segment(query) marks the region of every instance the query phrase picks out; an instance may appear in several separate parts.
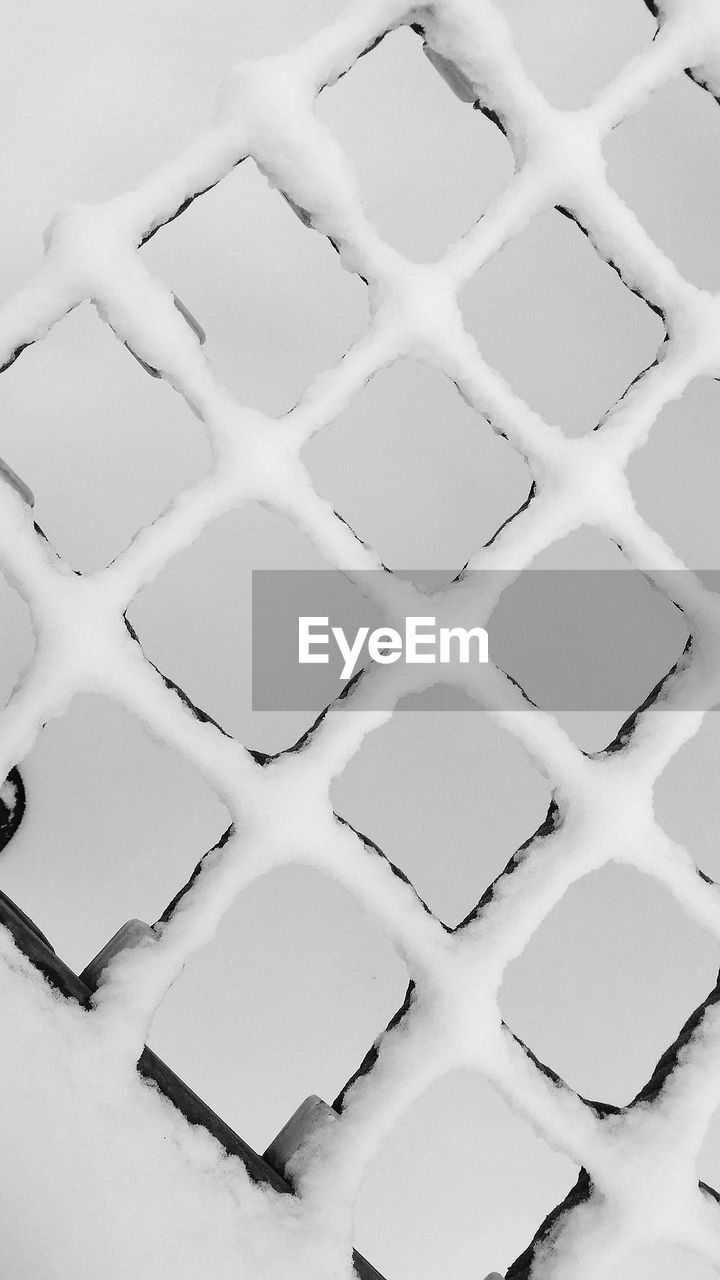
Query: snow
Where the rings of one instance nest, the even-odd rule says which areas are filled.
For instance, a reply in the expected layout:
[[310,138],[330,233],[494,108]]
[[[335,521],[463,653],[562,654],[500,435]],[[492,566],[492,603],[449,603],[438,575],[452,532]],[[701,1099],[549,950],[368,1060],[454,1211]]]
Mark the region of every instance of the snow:
[[11,1280],[28,1280],[41,1274],[49,1280],[93,1280],[100,1275],[119,1280],[133,1274],[150,1280],[255,1277],[259,1280],[351,1280],[347,1240],[332,1222],[320,1221],[296,1198],[253,1184],[239,1159],[228,1156],[202,1128],[191,1126],[157,1090],[144,1084],[137,1075],[121,1069],[93,1016],[55,994],[17,951],[2,928],[0,978],[4,1028],[1,1101],[4,1153],[0,1183],[4,1269]]
[[[76,693],[93,689],[114,697],[200,771],[232,813],[236,833],[210,860],[153,944],[133,947],[108,966],[89,1015],[53,996],[1,932],[5,1046],[1,1060],[3,1247],[20,1276],[252,1276],[258,1279],[348,1276],[352,1205],[368,1161],[404,1109],[437,1078],[460,1064],[485,1074],[550,1144],[589,1170],[596,1191],[564,1218],[538,1255],[531,1275],[549,1280],[602,1276],[639,1244],[662,1238],[720,1264],[720,1215],[694,1178],[694,1159],[720,1094],[716,1069],[720,1022],[710,1007],[659,1098],[607,1121],[568,1088],[545,1077],[501,1026],[496,997],[504,969],[575,880],[615,858],[657,877],[696,921],[720,942],[720,896],[654,822],[653,782],[703,719],[684,699],[698,678],[710,707],[720,690],[718,604],[684,567],[635,509],[623,471],[664,405],[700,375],[720,376],[720,300],[685,281],[607,184],[601,146],[609,130],[690,60],[711,70],[720,60],[720,25],[714,2],[663,0],[660,37],[582,112],[552,109],[524,72],[499,8],[484,0],[440,0],[430,14],[387,0],[359,5],[294,53],[239,66],[229,74],[207,133],[137,190],[97,206],[75,206],[57,215],[48,230],[45,266],[0,312],[0,360],[6,361],[88,297],[122,342],[170,382],[202,420],[213,450],[213,474],[185,493],[106,570],[79,578],[35,535],[29,507],[9,484],[0,485],[0,565],[29,606],[37,639],[36,658],[0,721],[0,778],[22,760],[48,717],[62,715]],[[407,354],[437,366],[527,461],[537,488],[532,503],[471,559],[471,568],[504,568],[509,581],[551,542],[588,523],[610,538],[685,609],[697,638],[689,661],[666,688],[664,710],[649,706],[620,750],[590,759],[498,672],[481,673],[468,687],[480,700],[492,693],[495,716],[551,782],[560,817],[556,829],[532,843],[514,875],[501,877],[484,909],[454,936],[424,909],[413,890],[331,814],[329,784],[368,734],[392,713],[372,709],[379,681],[395,700],[433,677],[372,670],[348,700],[356,715],[333,708],[300,751],[261,768],[244,746],[193,715],[149,664],[122,619],[135,594],[212,521],[249,498],[285,511],[312,538],[326,560],[351,576],[381,563],[315,493],[298,455],[304,442],[333,419],[376,370]],[[251,1185],[242,1168],[138,1079],[133,1069],[159,1002],[182,968],[210,938],[235,895],[260,874],[297,859],[337,879],[384,925],[417,987],[408,1013],[382,1041],[376,1066],[349,1091],[340,1122],[318,1128],[293,1165],[300,1197],[280,1199]],[[315,379],[293,412],[276,422],[233,401],[164,286],[146,270],[136,247],[192,194],[217,181],[246,156],[338,250],[342,267],[368,279],[371,325],[342,363]],[[540,210],[560,204],[578,219],[596,248],[666,319],[669,337],[652,368],[591,436],[572,441],[526,406],[487,364],[462,325],[456,295],[466,281]],[[341,76],[380,33],[418,20],[445,76],[449,65],[501,119],[516,158],[517,175],[483,218],[435,264],[416,265],[385,244],[366,217],[351,166],[312,108],[318,91]],[[468,578],[444,594],[447,623],[472,604],[481,623],[493,605]],[[388,608],[424,614],[428,597],[388,578],[383,585]],[[41,1212],[23,1195],[29,1162]]]

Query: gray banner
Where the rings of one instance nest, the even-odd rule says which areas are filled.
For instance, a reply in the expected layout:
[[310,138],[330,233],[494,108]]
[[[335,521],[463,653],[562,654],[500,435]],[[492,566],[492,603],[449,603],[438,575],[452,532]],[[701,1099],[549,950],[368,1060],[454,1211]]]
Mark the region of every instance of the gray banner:
[[[353,584],[337,571],[254,571],[252,605],[253,709],[318,712],[337,698],[354,674],[378,664],[389,670],[415,664],[425,677],[443,687],[427,704],[442,709],[468,705],[448,683],[455,678],[443,655],[459,660],[464,646],[460,637],[442,638],[442,628],[458,625],[470,633],[465,656],[467,665],[478,666],[482,650],[482,629],[486,635],[489,660],[516,681],[534,703],[548,711],[630,711],[636,708],[682,657],[690,635],[681,604],[693,595],[691,573],[664,573],[662,591],[637,570],[524,571],[517,575],[488,571],[469,574],[448,593],[451,574],[431,571],[418,575],[427,594],[411,599],[406,613],[384,609],[383,598],[394,599],[396,581],[383,572],[360,574]],[[720,571],[697,573],[706,588],[720,590]],[[688,697],[701,705],[702,693],[691,687]],[[496,602],[488,613],[486,600]]]

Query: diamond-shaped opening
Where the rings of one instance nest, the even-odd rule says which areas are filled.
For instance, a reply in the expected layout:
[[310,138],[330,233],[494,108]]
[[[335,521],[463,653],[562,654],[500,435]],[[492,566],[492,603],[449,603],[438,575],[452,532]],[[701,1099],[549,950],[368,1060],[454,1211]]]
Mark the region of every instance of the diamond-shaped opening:
[[192,545],[173,558],[152,583],[139,592],[128,611],[128,618],[137,633],[147,657],[201,709],[248,747],[271,753],[291,747],[321,712],[329,699],[308,710],[253,710],[252,683],[252,570],[323,571],[329,568],[307,537],[288,520],[254,502],[215,521]]
[[654,807],[657,820],[669,836],[687,849],[700,869],[713,880],[720,881],[720,847],[718,843],[718,831],[720,827],[720,793],[717,786],[717,772],[720,755],[720,714],[714,709],[704,720],[699,730],[671,759],[656,782],[654,794]]
[[[717,485],[720,472],[720,437],[718,433],[718,416],[720,412],[720,388],[714,380],[702,378],[691,383],[681,400],[668,403],[651,430],[647,443],[631,457],[627,472],[633,495],[641,515],[663,537],[690,569],[720,570],[720,511],[717,499]],[[707,584],[718,589],[714,574]]]
[[488,623],[489,657],[520,684],[528,696],[543,710],[552,712],[583,750],[603,750],[624,722],[681,657],[689,634],[680,611],[637,570],[633,570],[617,547],[594,530],[582,529],[548,548],[506,589]]
[[581,435],[592,429],[642,370],[651,365],[665,333],[657,315],[623,285],[616,273],[597,255],[587,238],[574,223],[552,209],[536,217],[525,230],[513,239],[476,274],[460,298],[466,325],[477,340],[482,355],[545,420],[559,423],[569,435]]
[[154,1020],[150,1046],[252,1146],[264,1151],[306,1095],[317,1094],[332,1103],[372,1043],[404,1000],[408,973],[382,931],[367,917],[353,897],[327,877],[305,866],[293,866],[271,872],[243,891],[226,916],[211,944],[193,959],[164,1000]]
[[607,1272],[607,1280],[676,1280],[680,1277],[684,1280],[716,1280],[718,1273],[717,1268],[697,1254],[681,1248],[663,1239],[654,1244],[640,1247],[632,1251]]
[[180,756],[149,737],[138,722],[113,702],[96,695],[77,696],[64,718],[49,722],[21,767],[27,795],[25,817],[2,856],[0,888],[37,923],[65,962],[80,972],[128,918],[155,922],[202,857],[216,842],[230,823],[229,814],[195,769]]
[[425,58],[418,37],[407,27],[389,34],[369,56],[361,58],[336,85],[322,93],[318,101],[318,115],[335,133],[357,173],[365,211],[386,241],[414,260],[436,260],[448,245],[473,225],[513,175],[512,153],[499,130],[469,104],[458,99]]
[[392,1280],[437,1280],[438,1276],[481,1277],[494,1270],[502,1273],[522,1253],[549,1212],[564,1198],[577,1179],[577,1170],[568,1157],[553,1152],[487,1082],[474,1073],[457,1069],[429,1088],[398,1122],[369,1167],[356,1204],[356,1241],[358,1249]]
[[517,849],[542,823],[550,802],[549,788],[516,741],[479,710],[399,712],[366,738],[330,791],[334,810],[375,843],[391,861],[403,871],[432,911],[449,926],[454,926],[471,911]]
[[367,292],[364,283],[344,270],[328,240],[303,226],[279,193],[273,190],[251,161],[245,161],[147,241],[141,252],[149,268],[163,278],[189,309],[206,333],[206,352],[221,382],[243,403],[251,404],[275,416],[290,409],[315,374],[338,361],[367,323]]
[[605,141],[609,182],[636,214],[654,241],[664,250],[688,279],[702,287],[717,290],[720,286],[720,249],[717,238],[717,225],[720,212],[720,177],[716,160],[720,137],[720,109],[711,95],[684,75],[657,90],[641,113],[623,122]]
[[0,573],[0,625],[2,637],[2,648],[0,652],[0,707],[4,707],[24,671],[29,665],[35,649],[35,642],[28,607],[20,595],[8,582],[4,576]]
[[586,1098],[622,1106],[631,1101],[649,1080],[660,1057],[674,1041],[693,1010],[703,1002],[716,983],[719,947],[681,911],[674,899],[657,882],[629,867],[612,863],[573,884],[537,930],[522,955],[508,966],[500,993],[500,1008],[510,1028],[536,1055]]
[[372,545],[389,568],[451,570],[450,578],[526,500],[531,479],[524,461],[460,397],[449,380],[437,371],[407,359],[377,373],[334,423],[317,434],[304,449],[303,458],[319,493],[328,499],[361,538]]
[[35,493],[34,518],[58,551],[82,572],[106,566],[142,527],[152,522],[176,494],[203,476],[209,469],[210,453],[204,431],[185,402],[163,380],[150,378],[89,304],[82,305],[53,327],[46,338],[27,349],[0,377],[0,455]]
[[626,0],[605,0],[599,5],[596,0],[504,0],[502,9],[511,26],[514,42],[528,73],[553,104],[566,109],[579,108],[585,105],[595,93],[608,83],[633,56],[649,46],[657,26],[646,7],[640,3],[628,4]]

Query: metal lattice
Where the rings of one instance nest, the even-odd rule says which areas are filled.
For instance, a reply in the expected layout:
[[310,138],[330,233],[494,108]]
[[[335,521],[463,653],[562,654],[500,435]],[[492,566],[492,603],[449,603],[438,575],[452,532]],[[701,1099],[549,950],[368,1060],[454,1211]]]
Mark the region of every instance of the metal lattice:
[[[99,691],[119,701],[154,734],[196,766],[230,810],[234,826],[158,925],[159,939],[117,956],[98,990],[94,1018],[133,1066],[155,1009],[183,965],[208,941],[233,896],[270,868],[303,861],[338,879],[379,922],[407,962],[411,984],[405,1005],[336,1103],[342,1118],[316,1135],[298,1177],[302,1197],[351,1204],[372,1153],[402,1110],[436,1078],[459,1065],[483,1073],[551,1145],[583,1169],[577,1185],[508,1274],[566,1280],[597,1276],[663,1222],[664,1236],[720,1265],[720,1196],[695,1178],[695,1158],[720,1096],[720,1074],[710,1066],[720,1050],[720,988],[696,1011],[634,1104],[621,1110],[584,1100],[539,1063],[502,1023],[495,999],[504,971],[572,883],[613,859],[655,877],[702,927],[720,941],[719,892],[653,820],[652,787],[673,755],[701,725],[702,712],[688,709],[687,692],[699,688],[705,707],[718,699],[720,604],[684,565],[635,511],[624,469],[665,405],[702,374],[720,379],[720,300],[685,281],[605,180],[602,139],[659,87],[688,67],[700,85],[720,95],[720,12],[716,0],[658,0],[658,36],[583,111],[554,109],[528,78],[512,46],[502,14],[486,0],[442,0],[409,9],[399,0],[369,0],[291,54],[239,66],[228,78],[215,124],[187,150],[139,189],[99,206],[70,208],[49,227],[45,265],[0,313],[0,352],[5,367],[85,298],[150,370],[158,370],[203,421],[215,455],[212,474],[182,495],[105,570],[79,577],[38,536],[25,498],[8,484],[0,490],[0,563],[30,608],[37,637],[36,657],[0,719],[0,777],[24,759],[43,723],[82,691]],[[333,705],[296,748],[262,759],[195,710],[146,659],[124,616],[137,592],[213,520],[248,500],[268,502],[308,533],[329,563],[351,576],[383,566],[314,491],[298,454],[312,434],[326,428],[377,370],[406,355],[436,366],[525,459],[534,479],[530,499],[469,562],[470,569],[503,569],[505,582],[554,541],[584,524],[598,529],[682,609],[693,639],[683,658],[606,751],[587,757],[498,670],[474,691],[480,701],[492,689],[495,720],[520,742],[554,789],[549,817],[457,930],[447,930],[378,851],[332,813],[328,788],[370,731],[392,714],[371,709],[380,681],[392,706],[407,689],[397,669],[369,669],[352,689],[352,716]],[[366,279],[372,309],[369,327],[339,364],[316,378],[293,411],[276,421],[235,402],[223,388],[167,288],[148,273],[137,248],[249,156],[288,199],[304,222],[333,241],[342,266]],[[659,355],[589,436],[572,440],[540,418],[488,367],[460,319],[457,291],[537,213],[558,206],[580,225],[598,253],[664,319],[668,335]],[[507,136],[516,160],[516,176],[473,228],[433,264],[415,265],[382,241],[366,219],[351,170],[334,138],[314,115],[314,100],[391,29],[412,24],[433,64],[459,96],[491,116]],[[463,575],[437,599],[438,610],[468,609],[477,623],[494,604],[484,575]],[[386,606],[404,612],[422,598],[387,572],[379,575]]]

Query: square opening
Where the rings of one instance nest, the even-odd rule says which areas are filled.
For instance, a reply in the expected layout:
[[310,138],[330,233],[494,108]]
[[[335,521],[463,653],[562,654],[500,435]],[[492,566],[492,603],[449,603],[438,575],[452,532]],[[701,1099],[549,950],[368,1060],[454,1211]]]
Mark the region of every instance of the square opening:
[[660,1057],[675,1040],[681,1027],[714,987],[719,960],[718,945],[683,913],[673,898],[658,883],[628,866],[612,863],[574,883],[537,930],[522,955],[507,967],[500,994],[500,1008],[509,1027],[544,1062],[585,1098],[619,1106],[627,1106],[649,1080]]
[[400,1119],[367,1170],[356,1208],[356,1245],[391,1280],[436,1280],[440,1277],[483,1277],[492,1270],[503,1273],[533,1237],[539,1225],[576,1181],[577,1170],[569,1158],[552,1151],[486,1081],[471,1072],[457,1070],[435,1083]]
[[66,715],[49,723],[20,767],[26,790],[26,811],[19,828],[3,853],[0,869],[0,888],[35,922],[64,961],[78,974],[128,919],[137,918],[153,923],[189,876],[202,855],[213,846],[230,823],[229,814],[198,773],[184,758],[150,738],[136,719],[104,697],[86,694],[75,697]]
[[679,749],[666,766],[656,782],[654,792],[654,808],[656,819],[669,836],[688,851],[702,872],[716,882],[720,882],[720,847],[717,834],[720,827],[720,792],[717,786],[717,773],[720,756],[720,714],[714,708],[705,718],[697,733]]
[[476,339],[483,358],[505,378],[514,391],[549,422],[560,425],[569,436],[590,432],[642,371],[652,364],[665,332],[657,314],[623,285],[618,276],[599,256],[576,224],[552,209],[539,215],[482,267],[462,293],[461,303],[466,325]]
[[0,454],[35,494],[34,518],[58,552],[81,572],[102,568],[122,550],[139,530],[153,521],[176,495],[209,472],[210,452],[205,433],[184,400],[163,380],[150,378],[89,304],[82,304],[52,328],[47,337],[29,347],[0,377]]
[[[692,382],[680,400],[667,403],[652,428],[646,444],[632,455],[627,472],[634,499],[642,516],[689,568],[698,571],[720,569],[720,510],[717,498],[717,488],[720,477],[720,440],[718,434],[718,415],[720,411],[720,388],[715,380],[701,378]],[[713,589],[720,587],[715,574]]]
[[469,706],[468,710],[444,711],[400,710],[366,738],[341,775],[332,783],[331,798],[335,811],[371,840],[408,876],[418,894],[444,923],[453,928],[472,911],[491,882],[501,872],[515,851],[541,825],[550,803],[550,789],[517,742],[480,710]]
[[633,569],[615,545],[594,530],[584,529],[570,535],[543,551],[504,592],[487,624],[490,658],[517,682],[538,706],[553,714],[583,750],[604,750],[626,720],[681,657],[689,634],[681,611],[638,570]]
[[303,226],[279,193],[273,189],[249,159],[230,172],[219,184],[196,198],[182,214],[158,230],[140,251],[150,270],[161,277],[197,319],[206,334],[205,352],[220,380],[241,403],[255,406],[274,416],[289,411],[313,376],[338,361],[367,323],[367,292],[364,283],[345,271],[327,239]]
[[312,710],[252,710],[252,571],[261,569],[322,571],[330,568],[304,534],[293,523],[259,503],[249,503],[212,523],[193,544],[172,558],[154,580],[137,594],[126,614],[149,660],[184,691],[191,701],[247,747],[272,754],[292,746],[324,709],[324,700]]
[[712,95],[684,76],[662,86],[651,97],[644,109],[618,126],[604,142],[609,182],[635,213],[648,233],[688,280],[707,290],[720,289],[720,248],[716,231],[720,214],[720,174],[716,160],[720,141],[720,110]]
[[451,579],[474,552],[491,539],[500,525],[525,502],[532,480],[524,460],[461,399],[448,379],[436,370],[408,359],[378,372],[331,425],[316,434],[303,449],[303,458],[318,492],[327,498],[363,541],[368,542],[390,568],[406,570],[447,570]]
[[269,872],[244,890],[225,916],[213,941],[187,966],[155,1014],[149,1044],[229,1125],[256,1149],[263,1152],[306,1096],[315,1093],[329,1101],[336,1097],[366,1051],[404,999],[408,973],[387,938],[348,893],[316,870],[296,865]]
[[657,25],[643,3],[629,3],[625,0],[605,0],[599,5],[596,0],[503,0],[502,11],[510,25],[514,41],[528,74],[553,104],[564,109],[579,109],[586,105],[595,94],[611,81],[631,58],[649,47]]
[[320,94],[317,113],[338,138],[358,177],[365,212],[387,242],[414,261],[438,260],[447,246],[471,227],[512,177],[514,165],[510,148],[499,130],[469,104],[458,100],[424,57],[420,40],[407,26],[390,33],[368,56],[361,58],[337,84]]

